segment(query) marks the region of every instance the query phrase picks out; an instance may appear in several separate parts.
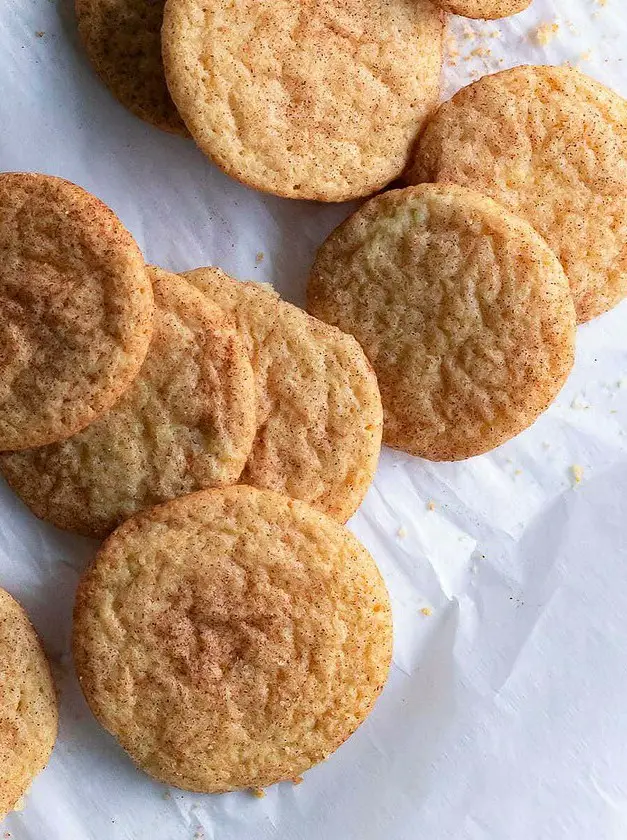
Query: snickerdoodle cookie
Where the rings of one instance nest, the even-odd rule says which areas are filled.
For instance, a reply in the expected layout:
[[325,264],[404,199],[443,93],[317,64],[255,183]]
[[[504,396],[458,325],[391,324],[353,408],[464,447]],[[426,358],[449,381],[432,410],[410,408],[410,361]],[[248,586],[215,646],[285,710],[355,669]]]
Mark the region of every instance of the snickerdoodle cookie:
[[47,765],[57,736],[58,717],[56,695],[48,663],[38,638],[24,610],[5,590],[0,589],[0,821],[14,808],[33,780]]
[[329,237],[318,253],[308,287],[308,306],[315,315],[355,335],[377,372],[384,408],[384,441],[394,447],[433,460],[459,460],[490,450],[529,426],[554,398],[571,368],[574,354],[575,316],[567,281],[557,258],[532,227],[486,197],[464,188],[445,184],[421,186],[388,192],[367,202]]
[[253,0],[168,0],[165,7],[162,41],[166,77],[173,100],[198,146],[225,172],[253,188],[291,198],[340,201],[372,194],[400,175],[407,164],[411,148],[424,119],[437,103],[443,46],[444,14],[428,0]]
[[0,450],[17,450],[65,439],[83,428],[112,406],[137,375],[149,345],[152,330],[153,302],[151,286],[138,245],[113,212],[94,196],[65,180],[35,173],[0,173],[0,422]]
[[188,132],[169,94],[165,78],[161,53],[161,30],[165,0],[75,0],[79,33],[88,56],[97,73],[117,99],[140,118],[163,130],[187,136]]
[[93,713],[147,773],[167,783],[198,792],[221,792],[244,787],[261,787],[296,776],[326,758],[352,734],[369,713],[386,680],[392,648],[391,614],[386,587],[371,556],[343,526],[299,501],[242,485],[218,490],[204,490],[137,515],[113,533],[79,583],[74,613],[73,656],[81,686]]
[[232,317],[246,345],[254,369],[257,389],[257,435],[241,481],[257,487],[271,489],[305,501],[343,522],[353,514],[363,499],[375,473],[381,444],[382,424],[381,400],[375,374],[363,352],[353,337],[315,319],[296,307],[282,300],[267,286],[235,281],[216,268],[201,268],[183,275]]

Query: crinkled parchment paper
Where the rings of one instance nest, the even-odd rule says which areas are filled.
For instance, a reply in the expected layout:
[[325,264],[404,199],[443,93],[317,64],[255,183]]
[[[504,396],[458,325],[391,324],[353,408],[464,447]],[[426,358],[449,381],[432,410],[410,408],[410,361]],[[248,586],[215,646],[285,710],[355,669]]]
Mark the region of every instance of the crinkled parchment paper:
[[[529,431],[492,454],[454,465],[432,464],[384,450],[375,483],[350,526],[373,553],[386,578],[394,602],[396,643],[391,679],[371,718],[330,760],[305,775],[302,785],[275,785],[262,800],[245,793],[214,797],[188,794],[159,785],[140,773],[92,718],[79,692],[68,653],[72,598],[78,575],[97,546],[36,521],[3,485],[0,489],[0,582],[25,604],[44,640],[60,688],[61,734],[48,769],[36,780],[21,812],[11,815],[0,828],[0,837],[22,840],[270,840],[467,840],[623,840],[627,835],[627,373],[627,304],[580,329],[576,371],[553,407]],[[222,176],[190,143],[146,126],[118,105],[93,74],[78,46],[70,0],[3,0],[0,9],[0,170],[40,170],[64,176],[94,192],[115,209],[136,236],[148,260],[175,271],[215,263],[237,277],[271,281],[285,297],[300,303],[314,249],[350,208],[289,202],[255,193]],[[525,62],[573,63],[627,95],[627,11],[624,0],[535,0],[532,9],[505,23],[472,23],[453,18],[444,85],[446,95],[483,73]]]

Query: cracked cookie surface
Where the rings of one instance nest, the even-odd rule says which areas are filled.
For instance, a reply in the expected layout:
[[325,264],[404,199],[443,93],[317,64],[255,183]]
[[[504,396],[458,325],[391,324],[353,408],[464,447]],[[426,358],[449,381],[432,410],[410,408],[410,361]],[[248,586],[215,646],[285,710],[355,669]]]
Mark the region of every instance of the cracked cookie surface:
[[96,198],[68,181],[35,173],[5,173],[0,175],[0,370],[0,450],[24,449],[66,438],[92,422],[115,402],[136,376],[146,354],[152,330],[153,299],[142,256],[134,240],[112,211]]
[[183,279],[151,267],[156,307],[154,332],[148,354],[135,382],[110,411],[77,435],[60,443],[0,456],[0,469],[9,483],[37,516],[65,529],[96,537],[106,536],[117,524],[142,509],[201,488],[231,484],[238,480],[252,447],[255,430],[255,385],[251,366],[241,340],[223,312]]
[[318,317],[355,335],[377,372],[384,408],[384,443],[431,460],[458,460],[491,450],[527,427],[553,400],[573,365],[575,330],[574,307],[564,272],[552,251],[528,224],[489,199],[464,188],[445,184],[420,186],[388,192],[369,201],[326,239],[316,258],[308,287],[308,308]]
[[425,181],[452,182],[478,190],[496,200],[532,224],[557,254],[569,279],[579,322],[587,321],[615,306],[627,293],[627,102],[615,93],[571,67],[522,66],[484,78],[462,90],[436,112],[423,131],[407,181],[414,184]]
[[76,0],[75,4],[79,33],[88,57],[101,79],[118,100],[137,116],[155,126],[169,132],[188,136],[187,130],[170,96],[166,83],[161,52],[161,30],[165,0]]
[[33,780],[46,767],[57,736],[58,715],[56,695],[47,659],[35,631],[22,607],[4,590],[0,588],[0,821],[14,808]]
[[197,145],[224,171],[251,187],[286,197],[336,201],[372,194],[401,174],[424,119],[437,103],[444,27],[443,14],[428,0],[373,0],[365,5],[357,0],[297,0],[291,3],[273,0],[167,0],[162,35],[164,64],[170,92]]
[[532,0],[435,0],[435,3],[445,11],[453,14],[475,19],[497,19],[507,17],[523,11],[531,5]]
[[220,792],[243,787],[261,787],[294,777],[324,759],[352,734],[370,711],[385,682],[391,658],[392,628],[388,594],[372,557],[344,527],[305,504],[271,492],[238,486],[196,493],[147,511],[124,524],[109,538],[79,584],[74,613],[73,650],[79,680],[92,711],[144,771],[169,784],[201,792]]
[[257,432],[252,451],[241,479],[244,483],[281,492],[304,501],[343,522],[353,514],[363,499],[375,473],[380,450],[382,430],[382,408],[376,377],[363,352],[353,337],[315,319],[296,307],[282,300],[270,289],[259,284],[237,282],[216,268],[201,268],[183,275],[231,316],[247,348],[254,369],[257,392]]

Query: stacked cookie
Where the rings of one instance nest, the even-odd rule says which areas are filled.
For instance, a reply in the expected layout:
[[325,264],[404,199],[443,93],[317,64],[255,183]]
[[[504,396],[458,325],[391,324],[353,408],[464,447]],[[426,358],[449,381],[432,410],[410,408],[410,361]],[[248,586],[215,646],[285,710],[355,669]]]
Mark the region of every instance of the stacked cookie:
[[[521,67],[481,79],[435,111],[442,57],[443,11],[490,19],[515,14],[529,6],[529,0],[379,0],[366,6],[350,0],[225,3],[221,0],[167,0],[153,16],[152,59],[143,63],[170,93],[177,111],[200,148],[226,172],[249,186],[285,197],[337,201],[372,195],[403,174],[406,184],[439,183],[440,189],[395,193],[393,198],[375,198],[329,238],[315,262],[310,284],[309,311],[357,338],[377,373],[383,396],[386,443],[425,458],[455,460],[486,452],[526,428],[554,400],[573,362],[575,326],[616,306],[627,294],[627,105],[620,97],[570,67]],[[102,37],[105,0],[77,0],[80,30],[97,66],[103,63],[93,51],[114,36]],[[134,40],[136,0],[114,0],[125,22],[124,43]],[[565,287],[565,276],[574,302],[575,318]],[[129,86],[141,98],[141,84]]]
[[[0,417],[2,473],[36,515],[65,529],[100,538],[111,535],[79,588],[75,617],[75,656],[80,682],[95,713],[143,768],[164,781],[199,791],[221,791],[293,778],[334,751],[368,714],[385,681],[391,657],[391,620],[388,594],[373,559],[342,525],[359,506],[373,477],[381,444],[382,408],[375,374],[355,339],[297,309],[258,285],[238,283],[212,267],[177,276],[145,265],[135,242],[109,208],[75,185],[42,174],[0,174],[0,306],[3,316]],[[48,685],[33,709],[43,728],[37,729],[25,705],[19,723],[25,737],[16,744],[8,728],[0,730],[0,749],[16,754],[12,776],[2,779],[0,806],[9,808],[45,762],[52,746],[56,708]],[[26,650],[5,651],[0,634],[0,674],[24,666],[28,680],[44,681],[44,671],[33,672]],[[0,597],[0,631],[5,603]]]
[[437,101],[443,54],[444,14],[429,0],[374,0],[366,5],[350,0],[303,0],[226,2],[222,0],[170,0],[147,4],[144,0],[76,0],[78,25],[85,48],[97,71],[116,96],[139,116],[160,127],[182,133],[183,123],[199,147],[224,171],[251,187],[289,198],[340,201],[372,194],[402,174],[418,131]]
[[51,444],[0,454],[0,468],[10,484],[36,515],[64,529],[102,538],[137,511],[199,489],[231,485],[238,481],[300,499],[344,523],[361,503],[376,469],[382,434],[382,409],[376,377],[356,339],[320,322],[256,284],[237,283],[216,269],[200,269],[180,277],[150,267],[144,282],[155,298],[155,314],[150,345],[137,377],[115,404],[80,432]]
[[41,175],[12,173],[0,175],[0,247],[4,256],[0,268],[1,345],[0,368],[0,450],[13,450],[46,444],[76,433],[112,406],[138,374],[148,348],[152,331],[153,296],[139,248],[111,210],[91,195],[66,181]]
[[405,180],[413,186],[373,198],[332,234],[318,253],[309,282],[308,307],[313,314],[356,336],[377,372],[384,404],[384,440],[390,445],[433,460],[457,460],[490,450],[528,426],[552,402],[573,364],[576,323],[588,321],[619,303],[627,293],[627,102],[611,91],[570,67],[520,67],[484,78],[460,92],[430,117],[419,139]]
[[407,177],[408,184],[430,181],[453,183],[478,190],[529,222],[558,256],[567,275],[576,306],[578,322],[583,323],[609,310],[627,295],[627,103],[622,97],[571,67],[522,66],[483,78],[458,93],[432,116],[418,142]]
[[409,159],[412,146],[428,114],[436,106],[443,58],[444,11],[476,18],[497,18],[523,11],[531,0],[373,0],[365,5],[354,0],[248,0],[236,3],[214,0],[75,0],[79,33],[92,64],[116,97],[139,117],[166,131],[192,137],[203,152],[228,174],[253,188],[285,197],[326,201],[341,201],[371,195],[401,175]]
[[459,460],[489,451],[524,430],[551,403],[574,364],[575,314],[566,276],[556,256],[530,225],[479,193],[447,183],[390,191],[368,202],[333,233],[318,252],[308,287],[308,306],[314,314],[356,335],[377,372],[384,405],[384,439],[389,445],[432,460]]

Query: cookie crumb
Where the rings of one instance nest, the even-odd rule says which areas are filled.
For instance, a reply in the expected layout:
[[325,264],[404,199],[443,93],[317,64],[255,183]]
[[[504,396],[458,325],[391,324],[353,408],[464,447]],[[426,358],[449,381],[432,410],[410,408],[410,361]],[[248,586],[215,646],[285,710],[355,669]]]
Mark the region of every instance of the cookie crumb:
[[303,776],[297,776],[291,780],[293,785],[297,786],[298,785],[302,784],[303,780]]
[[35,34],[37,38],[42,38],[46,35],[45,31],[36,31]]
[[560,26],[557,22],[549,23],[551,22],[547,22],[540,25],[534,32],[534,38],[537,43],[542,46],[546,46],[550,44],[558,34]]
[[487,57],[491,56],[492,52],[489,48],[483,47],[477,47],[469,53],[469,57]]
[[573,486],[578,486],[582,482],[583,478],[584,471],[582,466],[578,464],[573,464],[571,467],[571,473],[573,482]]
[[265,791],[261,788],[251,788],[251,793],[255,798],[259,799],[263,799],[266,795]]
[[449,66],[456,66],[458,62],[460,54],[456,37],[453,33],[449,33],[445,42],[445,50]]
[[575,410],[587,410],[591,408],[591,405],[583,399],[582,395],[576,395],[571,402],[570,407]]
[[429,501],[427,504],[427,509],[430,511],[435,511],[436,509],[436,505],[434,501]]
[[402,539],[406,537],[408,532],[405,526],[400,526],[397,531],[397,536]]
[[256,253],[255,261],[256,265],[258,265],[262,263],[265,257],[265,256],[264,252],[260,251]]
[[432,615],[432,609],[428,607],[422,607],[420,611],[422,615],[428,617]]

